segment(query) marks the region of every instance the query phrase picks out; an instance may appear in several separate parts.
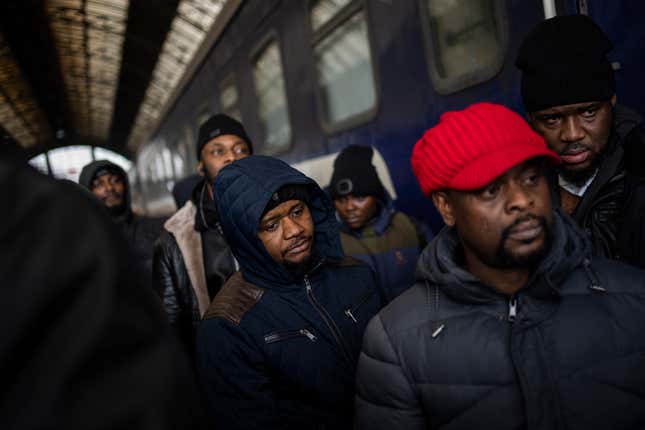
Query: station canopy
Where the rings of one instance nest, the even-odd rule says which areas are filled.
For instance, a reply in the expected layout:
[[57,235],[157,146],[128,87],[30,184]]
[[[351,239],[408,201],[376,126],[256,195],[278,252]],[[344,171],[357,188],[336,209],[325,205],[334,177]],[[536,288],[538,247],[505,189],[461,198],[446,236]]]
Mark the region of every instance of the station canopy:
[[125,0],[34,0],[0,2],[0,132],[32,156],[58,147],[83,145],[108,148],[129,158],[150,137],[169,108],[240,4],[242,0],[175,0],[153,1]]

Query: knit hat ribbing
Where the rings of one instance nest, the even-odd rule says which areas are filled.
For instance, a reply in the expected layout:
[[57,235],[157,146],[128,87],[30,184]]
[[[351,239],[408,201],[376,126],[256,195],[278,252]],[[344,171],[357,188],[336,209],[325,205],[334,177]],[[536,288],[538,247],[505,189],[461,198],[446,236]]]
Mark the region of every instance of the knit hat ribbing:
[[233,135],[237,136],[246,142],[248,146],[250,154],[254,153],[252,143],[243,126],[240,122],[224,114],[216,114],[210,118],[200,126],[196,145],[197,155],[197,161],[201,160],[201,150],[208,142],[217,137],[223,135]]
[[378,176],[376,169],[372,164],[373,150],[371,146],[351,145],[342,150],[334,162],[334,169],[329,188],[332,199],[336,199],[351,194],[355,196],[372,196],[382,201],[385,201],[385,190]]
[[552,107],[585,102],[608,100],[615,92],[615,81],[613,69],[606,55],[613,47],[608,37],[592,19],[584,15],[555,16],[541,22],[529,32],[521,44],[515,64],[522,71],[521,91],[526,110],[532,112]]
[[560,162],[557,154],[547,148],[544,139],[533,131],[522,117],[504,106],[488,103],[477,103],[463,110],[444,113],[440,118],[439,124],[427,130],[414,147],[411,160],[412,167],[424,194],[430,196],[433,192],[444,189],[471,190],[482,188],[511,168],[531,158],[542,156],[548,157],[556,163]]

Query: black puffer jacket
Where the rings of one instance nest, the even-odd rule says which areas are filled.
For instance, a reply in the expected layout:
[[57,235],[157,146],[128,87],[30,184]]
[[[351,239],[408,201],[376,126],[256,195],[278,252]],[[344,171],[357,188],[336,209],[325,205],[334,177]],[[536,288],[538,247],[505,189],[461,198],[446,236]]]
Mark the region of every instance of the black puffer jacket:
[[457,265],[458,243],[454,229],[445,229],[424,252],[419,263],[417,284],[380,312],[367,327],[357,378],[357,422],[360,429],[557,429],[645,429],[645,272],[617,262],[599,258],[590,260],[586,242],[568,217],[555,213],[552,249],[527,284],[513,300],[480,283],[477,278]]
[[597,175],[575,210],[572,216],[591,238],[593,255],[622,260],[645,269],[645,223],[643,219],[645,212],[645,131],[639,114],[617,105],[615,112],[614,126],[605,155],[602,161]]
[[188,352],[193,355],[197,327],[210,302],[228,278],[235,270],[235,260],[220,230],[213,205],[205,191],[208,185],[203,180],[193,191],[191,200],[165,223],[164,229],[154,247],[154,258],[153,271],[155,288],[162,299],[171,324],[178,333]]
[[125,204],[122,212],[110,214],[112,219],[121,230],[125,239],[130,246],[136,258],[142,269],[146,285],[152,288],[153,284],[152,277],[152,264],[154,244],[162,230],[165,218],[147,217],[134,214],[131,208],[131,193],[127,174],[121,167],[107,160],[97,160],[87,165],[82,169],[79,180],[79,184],[91,191],[93,178],[99,170],[109,168],[117,172],[122,176],[125,186]]

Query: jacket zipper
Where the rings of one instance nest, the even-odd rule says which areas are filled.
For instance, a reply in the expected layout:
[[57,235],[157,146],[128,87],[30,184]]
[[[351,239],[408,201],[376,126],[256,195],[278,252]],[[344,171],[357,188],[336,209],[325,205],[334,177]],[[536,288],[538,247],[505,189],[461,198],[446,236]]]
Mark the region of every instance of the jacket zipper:
[[358,303],[353,306],[344,310],[345,315],[349,317],[354,323],[358,323],[358,322],[353,313],[356,311],[371,298],[374,293],[374,291],[368,291],[368,293],[363,296],[359,299]]
[[298,330],[291,330],[276,332],[269,334],[264,336],[264,340],[266,344],[269,344],[289,339],[296,337],[304,336],[308,338],[311,342],[315,342],[317,339],[317,337],[307,329],[303,328]]
[[511,296],[509,300],[508,321],[512,323],[514,322],[517,316],[517,299],[515,296]]
[[312,289],[308,276],[304,276],[304,280],[306,288],[307,297],[312,305],[318,312],[330,330],[336,341],[340,347],[346,359],[347,359],[352,363],[351,356],[346,348],[339,329],[331,317],[324,308],[317,300],[314,295]]

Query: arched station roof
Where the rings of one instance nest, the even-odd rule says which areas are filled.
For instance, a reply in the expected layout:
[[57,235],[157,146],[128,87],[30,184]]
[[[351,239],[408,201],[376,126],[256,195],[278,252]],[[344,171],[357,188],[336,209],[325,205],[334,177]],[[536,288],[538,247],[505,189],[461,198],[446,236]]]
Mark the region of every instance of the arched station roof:
[[105,147],[130,157],[157,127],[160,120],[239,6],[242,0],[174,0],[152,1],[126,0],[9,0],[0,2],[0,131],[8,135],[31,156],[62,146],[85,145]]

